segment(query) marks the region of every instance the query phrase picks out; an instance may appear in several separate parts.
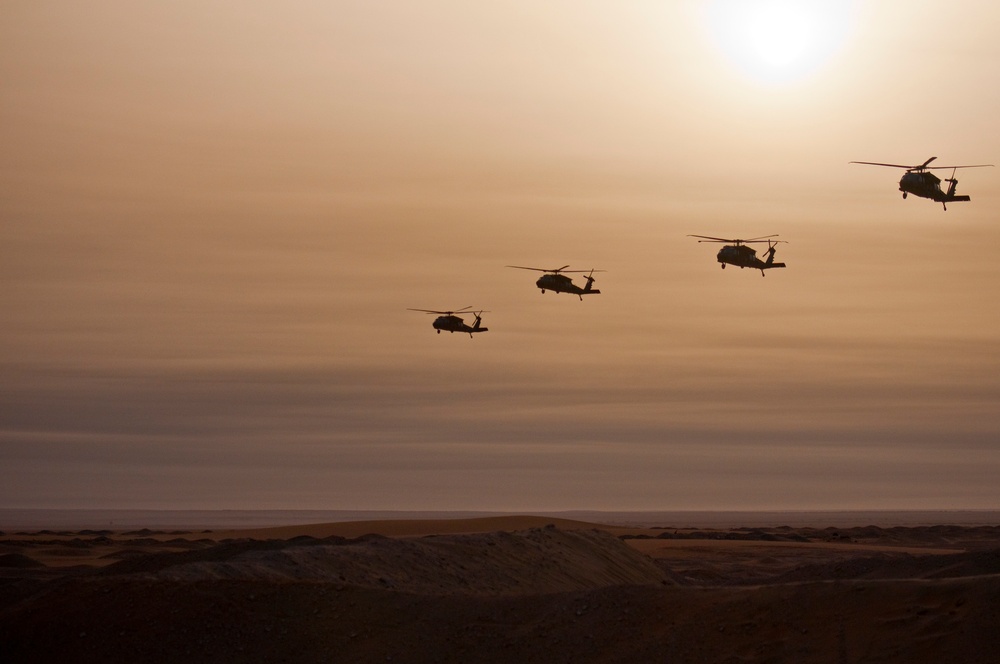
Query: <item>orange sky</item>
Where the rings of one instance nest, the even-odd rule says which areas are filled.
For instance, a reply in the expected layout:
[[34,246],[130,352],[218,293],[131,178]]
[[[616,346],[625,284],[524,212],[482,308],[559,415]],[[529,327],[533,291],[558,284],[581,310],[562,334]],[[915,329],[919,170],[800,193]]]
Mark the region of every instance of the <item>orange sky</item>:
[[[997,509],[1000,462],[1000,168],[959,171],[960,191],[973,200],[948,206],[898,194],[896,169],[849,165],[849,161],[1000,163],[999,8],[992,2],[816,3],[814,15],[763,6],[744,16],[727,2],[179,2],[162,5],[121,1],[89,3],[17,2],[6,7],[0,29],[0,306],[0,507],[65,507],[411,509]],[[781,234],[784,269],[767,274],[717,267],[715,245],[695,243],[689,233],[728,237]],[[503,268],[506,264],[605,269],[588,300],[537,292],[534,273]],[[486,307],[487,335],[436,335],[429,317],[406,308],[450,309]]]

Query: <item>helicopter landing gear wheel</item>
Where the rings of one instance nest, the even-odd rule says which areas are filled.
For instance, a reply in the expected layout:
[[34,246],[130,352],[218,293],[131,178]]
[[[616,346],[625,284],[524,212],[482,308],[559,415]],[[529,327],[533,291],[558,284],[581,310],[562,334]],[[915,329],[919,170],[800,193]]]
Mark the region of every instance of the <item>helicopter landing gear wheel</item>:
[[905,199],[907,198],[907,192],[903,192],[902,194],[902,198]]
[[726,265],[724,263],[722,264],[721,265],[721,269],[725,270]]
[[440,334],[441,332],[441,330],[437,330],[437,334]]

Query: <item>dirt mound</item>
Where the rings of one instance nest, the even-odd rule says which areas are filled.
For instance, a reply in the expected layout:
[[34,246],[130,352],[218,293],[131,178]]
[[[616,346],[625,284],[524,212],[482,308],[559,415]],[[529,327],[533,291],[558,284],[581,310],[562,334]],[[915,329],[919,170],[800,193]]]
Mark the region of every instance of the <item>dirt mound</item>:
[[308,581],[332,582],[349,586],[386,589],[425,594],[465,594],[492,595],[559,592],[616,585],[664,585],[672,581],[652,560],[606,532],[594,530],[565,531],[547,527],[510,533],[504,532],[394,539],[375,536],[351,540],[248,541],[227,543],[200,551],[125,559],[100,571],[101,576],[136,575],[170,581],[237,580]]
[[768,583],[792,583],[823,580],[937,579],[1000,575],[1000,549],[989,551],[978,551],[945,555],[880,554],[823,564],[803,566],[767,580]]
[[16,553],[0,554],[0,567],[5,568],[24,568],[43,567],[43,564],[26,555]]
[[823,529],[807,528],[799,528],[797,534],[806,538],[810,541],[829,541],[877,544],[905,547],[914,546],[933,546],[941,548],[992,548],[1000,538],[1000,526],[986,526],[968,527],[947,525],[906,527],[900,526],[889,527],[867,526],[861,527],[839,528],[828,527]]

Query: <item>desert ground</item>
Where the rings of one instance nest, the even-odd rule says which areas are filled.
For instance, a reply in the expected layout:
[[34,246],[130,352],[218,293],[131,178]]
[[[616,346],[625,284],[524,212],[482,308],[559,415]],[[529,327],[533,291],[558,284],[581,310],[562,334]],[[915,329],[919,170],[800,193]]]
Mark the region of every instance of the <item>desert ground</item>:
[[0,658],[6,662],[750,662],[841,663],[852,662],[961,663],[1000,662],[1000,526],[691,528],[621,526],[533,516],[464,519],[360,521],[249,530],[19,530],[0,533]]

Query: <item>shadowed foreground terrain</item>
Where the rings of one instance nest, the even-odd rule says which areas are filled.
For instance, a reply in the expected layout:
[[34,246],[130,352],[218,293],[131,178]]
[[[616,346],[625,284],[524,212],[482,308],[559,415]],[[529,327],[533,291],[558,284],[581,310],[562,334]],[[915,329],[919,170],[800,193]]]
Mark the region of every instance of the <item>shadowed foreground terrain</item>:
[[530,517],[492,519],[350,523],[222,533],[76,531],[5,533],[0,542],[0,651],[7,662],[100,661],[185,662],[454,662],[667,661],[694,662],[995,662],[1000,648],[1000,527],[688,529],[630,528]]

